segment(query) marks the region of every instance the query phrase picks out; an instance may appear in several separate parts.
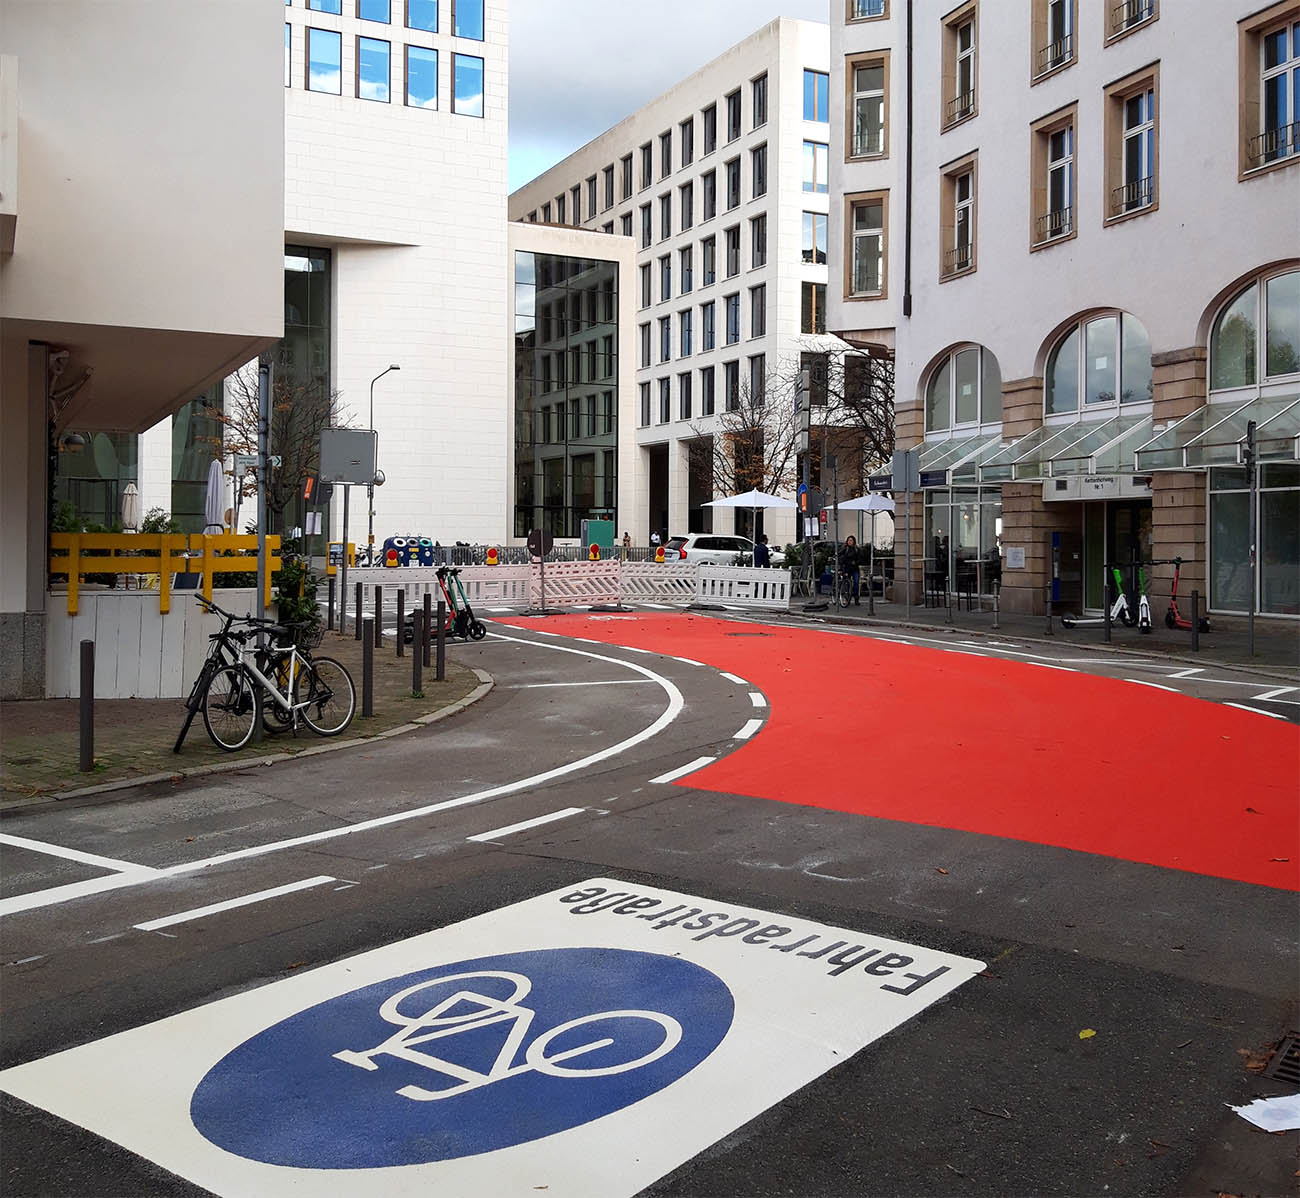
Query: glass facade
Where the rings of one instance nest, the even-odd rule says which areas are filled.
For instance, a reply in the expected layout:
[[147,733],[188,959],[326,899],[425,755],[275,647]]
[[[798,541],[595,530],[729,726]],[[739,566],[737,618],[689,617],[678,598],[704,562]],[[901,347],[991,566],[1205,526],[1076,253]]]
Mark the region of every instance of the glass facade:
[[202,533],[205,526],[205,505],[209,468],[222,443],[222,423],[213,413],[222,403],[222,384],[218,383],[183,407],[172,417],[172,454],[171,515],[184,533]]
[[1001,572],[1001,488],[944,488],[925,492],[924,555],[926,573],[947,577],[950,587],[974,590],[977,586],[986,594],[990,593]]
[[453,110],[457,114],[480,118],[484,116],[484,61],[481,57],[453,54],[454,91]]
[[[1300,464],[1282,463],[1260,466],[1259,478],[1257,611],[1264,614],[1300,615]],[[1249,530],[1249,495],[1245,469],[1229,468],[1210,471],[1210,605],[1214,610],[1245,613],[1249,608],[1250,579]]]
[[[582,519],[617,519],[618,324],[619,282],[616,262],[519,252],[515,255],[515,459],[514,536],[525,537],[533,528],[543,528],[558,537],[579,537]],[[643,410],[649,407],[648,387],[643,396]],[[643,422],[649,423],[649,411],[642,410]]]

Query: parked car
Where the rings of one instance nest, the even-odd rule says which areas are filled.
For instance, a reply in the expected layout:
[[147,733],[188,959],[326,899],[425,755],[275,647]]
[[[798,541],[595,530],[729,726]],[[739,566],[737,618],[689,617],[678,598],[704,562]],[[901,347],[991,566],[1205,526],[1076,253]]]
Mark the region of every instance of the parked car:
[[[701,562],[720,565],[751,565],[753,558],[754,543],[743,536],[697,533],[671,537],[665,547],[665,555],[670,561],[675,554],[678,559],[694,563]],[[778,549],[772,549],[772,567],[781,566],[784,554]]]

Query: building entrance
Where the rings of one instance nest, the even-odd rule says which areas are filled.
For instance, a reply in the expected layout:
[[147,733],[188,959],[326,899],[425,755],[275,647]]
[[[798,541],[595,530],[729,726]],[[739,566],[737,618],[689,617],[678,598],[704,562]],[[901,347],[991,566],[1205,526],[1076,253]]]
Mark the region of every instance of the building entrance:
[[[1136,501],[1102,501],[1085,503],[1084,538],[1084,596],[1086,609],[1099,612],[1104,604],[1105,567],[1107,563],[1124,564],[1137,561],[1147,562],[1151,560],[1152,532],[1152,503],[1148,500]],[[1129,570],[1122,570],[1127,582]]]

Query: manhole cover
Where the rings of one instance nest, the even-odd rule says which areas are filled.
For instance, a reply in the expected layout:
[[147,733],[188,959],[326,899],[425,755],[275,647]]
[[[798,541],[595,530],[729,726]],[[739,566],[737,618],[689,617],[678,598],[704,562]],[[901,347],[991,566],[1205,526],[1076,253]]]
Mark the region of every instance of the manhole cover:
[[1283,1039],[1270,1063],[1263,1071],[1263,1075],[1288,1084],[1300,1085],[1300,1037],[1290,1035]]

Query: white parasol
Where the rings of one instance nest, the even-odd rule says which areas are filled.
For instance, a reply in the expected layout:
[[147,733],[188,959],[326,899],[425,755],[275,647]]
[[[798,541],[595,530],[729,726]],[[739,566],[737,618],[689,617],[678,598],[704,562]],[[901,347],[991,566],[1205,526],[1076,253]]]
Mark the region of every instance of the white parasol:
[[210,466],[207,480],[204,510],[205,525],[204,533],[224,533],[223,519],[225,507],[224,487],[225,482],[220,460],[214,458]]
[[752,490],[738,495],[706,502],[703,506],[723,508],[749,508],[753,510],[753,532],[757,533],[757,512],[758,508],[793,509],[798,507],[796,501],[758,490]]
[[138,489],[134,482],[128,482],[123,490],[122,497],[121,519],[124,530],[137,531],[140,523],[140,499]]

